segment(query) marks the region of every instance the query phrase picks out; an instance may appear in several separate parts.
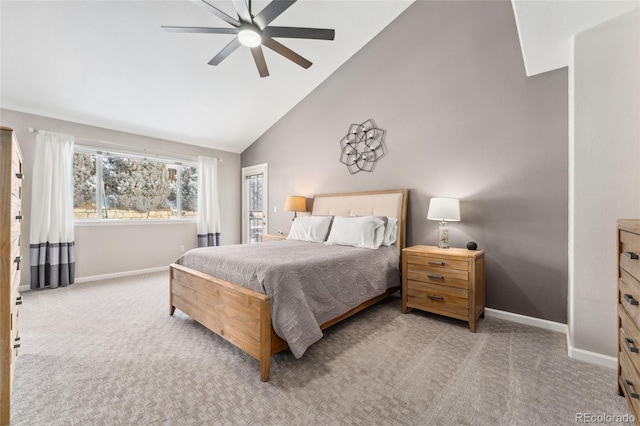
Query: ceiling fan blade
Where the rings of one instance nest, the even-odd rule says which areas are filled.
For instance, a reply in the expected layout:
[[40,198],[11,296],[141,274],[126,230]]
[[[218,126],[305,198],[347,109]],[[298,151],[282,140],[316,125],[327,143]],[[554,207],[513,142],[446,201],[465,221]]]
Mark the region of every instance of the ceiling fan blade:
[[297,1],[295,0],[272,0],[258,15],[254,17],[253,22],[258,25],[260,29],[263,29],[271,22],[292,5]]
[[190,27],[168,26],[161,26],[161,28],[169,32],[188,33],[201,33],[224,34],[237,34],[239,29],[235,28],[220,28],[198,27]]
[[263,51],[260,45],[256,47],[251,49],[252,54],[260,75],[260,77],[265,77],[269,76],[269,72],[266,63]]
[[214,66],[218,65],[239,47],[240,43],[239,39],[236,37],[226,46],[213,58],[207,63],[210,65],[214,65]]
[[252,18],[250,14],[248,6],[245,0],[233,0],[233,4],[241,22],[246,22],[250,23],[252,22]]
[[310,67],[312,63],[306,59],[296,53],[273,39],[268,37],[263,37],[263,46],[267,47],[306,69]]
[[263,34],[268,37],[296,38],[330,40],[334,40],[335,34],[335,30],[331,29],[304,28],[292,27],[281,27],[269,26],[263,30]]
[[236,27],[240,26],[240,22],[234,18],[228,15],[205,0],[201,0],[197,3],[204,6],[207,10],[215,15],[219,18],[228,23]]

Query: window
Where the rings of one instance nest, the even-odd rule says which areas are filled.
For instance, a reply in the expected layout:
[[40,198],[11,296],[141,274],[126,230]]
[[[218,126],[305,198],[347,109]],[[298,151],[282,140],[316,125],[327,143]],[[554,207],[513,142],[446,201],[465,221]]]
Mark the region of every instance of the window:
[[198,170],[195,164],[189,164],[170,160],[150,159],[135,155],[116,153],[104,153],[77,147],[74,156],[73,174],[74,190],[74,219],[123,220],[171,220],[197,217],[197,182]]

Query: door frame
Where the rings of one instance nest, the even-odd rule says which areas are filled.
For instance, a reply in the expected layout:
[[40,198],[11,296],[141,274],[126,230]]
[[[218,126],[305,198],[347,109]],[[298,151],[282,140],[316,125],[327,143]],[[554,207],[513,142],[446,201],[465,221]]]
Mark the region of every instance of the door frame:
[[248,205],[247,200],[246,177],[256,174],[263,173],[263,206],[264,220],[265,224],[263,228],[264,233],[268,233],[269,219],[269,206],[268,197],[269,193],[268,180],[268,164],[266,163],[255,165],[242,168],[241,187],[242,185],[242,206],[241,210],[242,218],[242,243],[244,244],[249,243],[248,226]]

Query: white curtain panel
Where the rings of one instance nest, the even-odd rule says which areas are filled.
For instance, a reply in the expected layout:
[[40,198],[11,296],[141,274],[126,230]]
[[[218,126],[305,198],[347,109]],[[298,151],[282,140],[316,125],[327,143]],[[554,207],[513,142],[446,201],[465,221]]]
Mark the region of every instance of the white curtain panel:
[[199,167],[198,188],[197,238],[199,247],[203,247],[216,246],[220,245],[220,210],[218,194],[218,183],[217,179],[218,165],[218,159],[198,156]]
[[30,242],[31,289],[50,287],[66,286],[74,282],[75,270],[75,251],[73,213],[73,157],[74,137],[70,135],[39,131],[36,139],[35,158],[32,176],[32,188]]

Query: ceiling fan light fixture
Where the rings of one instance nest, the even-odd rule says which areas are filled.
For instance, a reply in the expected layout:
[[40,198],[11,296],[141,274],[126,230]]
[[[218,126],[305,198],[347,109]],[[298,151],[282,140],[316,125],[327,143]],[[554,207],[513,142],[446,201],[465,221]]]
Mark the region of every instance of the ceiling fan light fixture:
[[261,45],[262,41],[262,36],[258,31],[253,28],[249,27],[250,28],[245,28],[241,29],[238,33],[238,38],[241,44],[248,47],[252,48]]

